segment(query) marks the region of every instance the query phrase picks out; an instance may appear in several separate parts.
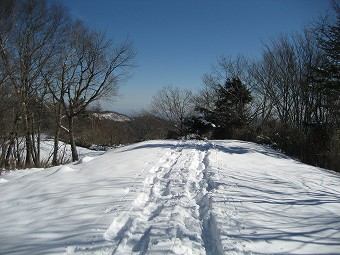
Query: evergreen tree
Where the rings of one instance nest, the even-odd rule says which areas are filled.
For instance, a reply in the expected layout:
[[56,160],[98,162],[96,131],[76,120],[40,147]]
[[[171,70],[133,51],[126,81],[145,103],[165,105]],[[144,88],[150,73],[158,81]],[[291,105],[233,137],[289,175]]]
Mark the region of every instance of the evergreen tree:
[[185,125],[187,133],[191,135],[195,135],[201,138],[206,135],[216,127],[215,124],[209,121],[208,117],[210,116],[206,117],[207,114],[203,114],[203,112],[207,113],[206,112],[204,108],[199,108],[201,109],[196,109],[196,113],[189,117],[185,119],[184,125]]
[[214,138],[231,138],[234,130],[237,128],[241,128],[245,126],[249,121],[248,113],[246,107],[247,104],[251,102],[252,98],[250,91],[246,87],[240,80],[240,79],[236,77],[226,81],[225,85],[219,85],[218,91],[217,95],[218,95],[217,101],[215,103],[215,108],[213,112],[212,111],[214,121],[217,125],[214,134]]

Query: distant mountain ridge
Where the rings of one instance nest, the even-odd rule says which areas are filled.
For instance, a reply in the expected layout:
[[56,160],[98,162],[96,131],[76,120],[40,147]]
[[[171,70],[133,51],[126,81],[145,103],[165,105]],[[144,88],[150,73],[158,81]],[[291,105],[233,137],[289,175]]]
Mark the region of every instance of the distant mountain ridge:
[[101,112],[91,112],[89,115],[92,117],[98,118],[100,120],[110,120],[118,122],[122,122],[131,121],[132,118],[126,115],[119,113],[111,111],[105,111]]

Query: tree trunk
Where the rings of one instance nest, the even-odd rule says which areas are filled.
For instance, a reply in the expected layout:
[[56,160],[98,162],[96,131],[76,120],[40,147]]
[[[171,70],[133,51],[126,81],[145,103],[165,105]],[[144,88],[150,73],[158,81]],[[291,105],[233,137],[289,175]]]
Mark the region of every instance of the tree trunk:
[[72,161],[76,161],[79,160],[79,156],[78,155],[76,146],[75,142],[73,126],[74,126],[74,116],[70,115],[69,117],[68,115],[69,127],[69,142],[71,146],[72,156]]
[[41,147],[40,149],[41,145],[41,134],[40,123],[38,126],[37,141],[37,153],[36,157],[37,163],[37,167],[41,167],[41,149],[40,151]]
[[54,138],[54,149],[53,154],[52,165],[56,165],[58,164],[58,160],[59,142],[60,133],[61,123],[61,105],[59,102],[58,107],[56,119],[56,126]]
[[57,126],[55,131],[54,140],[54,147],[53,154],[52,165],[57,165],[58,163],[58,158],[59,144],[60,128],[61,127]]
[[23,126],[25,135],[26,155],[25,164],[25,168],[31,167],[32,166],[33,158],[33,150],[32,133],[30,130],[30,122],[29,115],[27,107],[27,104],[23,98],[24,103],[23,101],[22,106],[22,110]]
[[3,139],[1,143],[1,153],[0,160],[1,158],[0,164],[1,162],[0,167],[0,172],[1,170],[5,165],[5,161],[7,150],[7,146],[5,142],[5,139]]
[[5,167],[6,169],[10,169],[10,158],[12,155],[12,151],[15,144],[15,142],[14,138],[11,137],[11,141],[8,147],[8,148],[5,159]]
[[16,133],[16,151],[15,149],[16,155],[16,165],[22,165],[22,160],[20,152],[20,147],[18,135]]
[[26,153],[25,166],[26,168],[31,166],[32,164],[32,146],[31,135],[29,131],[27,132],[26,133],[25,139],[26,145]]

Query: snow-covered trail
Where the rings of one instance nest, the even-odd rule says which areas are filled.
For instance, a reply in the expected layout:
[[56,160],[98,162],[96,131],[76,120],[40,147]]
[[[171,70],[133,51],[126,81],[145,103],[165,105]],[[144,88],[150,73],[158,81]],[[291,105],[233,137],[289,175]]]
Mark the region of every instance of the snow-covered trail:
[[129,210],[118,215],[104,234],[104,238],[112,243],[112,254],[205,254],[209,255],[232,254],[339,254],[340,242],[340,194],[338,186],[339,179],[337,175],[324,173],[320,176],[320,170],[294,161],[272,150],[252,144],[230,141],[226,147],[226,142],[187,141],[176,143],[150,170],[143,183],[143,188]]
[[15,174],[2,177],[4,182],[0,183],[0,228],[7,230],[0,232],[0,254],[103,254],[107,255],[179,254],[221,255],[226,254],[340,254],[340,179],[338,174],[302,164],[268,148],[251,143],[236,141],[149,141],[113,150],[95,158],[89,158],[75,164],[38,171],[12,179]]
[[145,179],[143,190],[134,202],[133,206],[128,213],[116,218],[105,234],[106,239],[115,241],[113,254],[205,254],[204,233],[202,226],[203,218],[205,214],[202,209],[202,206],[207,207],[203,200],[207,192],[207,184],[204,178],[204,174],[205,166],[204,161],[210,145],[204,143],[181,143],[175,146],[175,148],[162,157],[160,161],[150,170],[150,175]]

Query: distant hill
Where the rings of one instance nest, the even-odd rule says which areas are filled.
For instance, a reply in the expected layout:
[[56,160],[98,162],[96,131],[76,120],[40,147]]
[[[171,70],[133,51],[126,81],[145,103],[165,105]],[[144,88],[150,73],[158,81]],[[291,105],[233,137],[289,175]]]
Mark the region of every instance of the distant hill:
[[92,117],[98,118],[100,120],[110,120],[118,122],[122,122],[131,121],[132,118],[126,115],[115,112],[107,111],[103,111],[105,112],[91,112],[89,115]]

